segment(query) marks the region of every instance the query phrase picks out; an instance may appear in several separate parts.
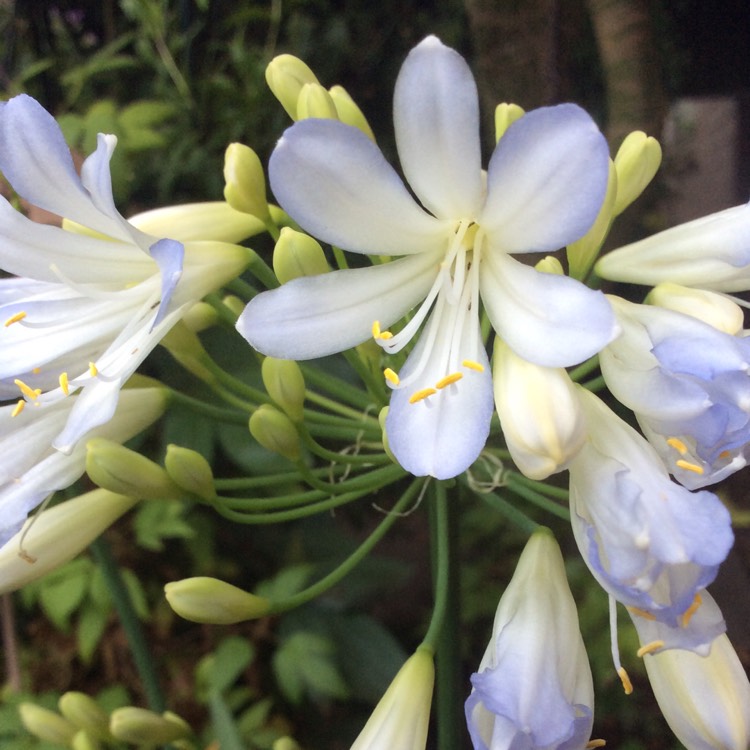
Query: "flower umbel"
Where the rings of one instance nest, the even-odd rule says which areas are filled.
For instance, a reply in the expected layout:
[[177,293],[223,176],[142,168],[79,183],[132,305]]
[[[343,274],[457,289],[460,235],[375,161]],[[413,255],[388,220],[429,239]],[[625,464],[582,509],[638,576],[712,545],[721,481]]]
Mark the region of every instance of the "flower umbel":
[[[478,96],[471,72],[462,57],[430,36],[410,52],[399,74],[394,97],[394,124],[402,168],[421,205],[417,203],[374,143],[358,129],[334,120],[304,119],[287,130],[272,155],[269,171],[272,188],[282,207],[310,234],[349,251],[365,254],[407,256],[393,262],[295,280],[252,300],[238,322],[238,330],[257,350],[282,359],[309,359],[344,350],[373,337],[387,354],[398,354],[422,331],[399,374],[389,367],[383,374],[394,392],[386,424],[389,444],[399,462],[411,473],[446,478],[457,475],[474,461],[486,442],[492,410],[492,385],[479,323],[480,296],[495,331],[519,356],[543,366],[562,367],[581,362],[613,338],[617,326],[604,296],[563,275],[542,273],[513,259],[512,254],[553,251],[582,236],[595,219],[606,190],[609,160],[606,143],[590,117],[573,104],[532,111],[511,125],[501,139],[489,163],[485,187],[480,160]],[[387,330],[416,307],[409,321],[397,332]]]

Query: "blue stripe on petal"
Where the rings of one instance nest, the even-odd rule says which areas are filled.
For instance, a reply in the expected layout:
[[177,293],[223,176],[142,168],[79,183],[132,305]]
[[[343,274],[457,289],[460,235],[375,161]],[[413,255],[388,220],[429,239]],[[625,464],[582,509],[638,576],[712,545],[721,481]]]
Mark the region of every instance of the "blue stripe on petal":
[[166,239],[161,239],[149,247],[149,252],[158,265],[161,276],[161,299],[157,314],[151,326],[151,330],[161,322],[167,313],[171,297],[182,275],[184,255],[184,245],[176,240]]

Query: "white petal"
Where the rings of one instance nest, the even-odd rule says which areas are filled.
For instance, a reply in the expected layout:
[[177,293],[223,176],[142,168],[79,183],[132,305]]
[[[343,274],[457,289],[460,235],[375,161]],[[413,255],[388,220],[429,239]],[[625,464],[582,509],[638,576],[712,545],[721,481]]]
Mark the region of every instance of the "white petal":
[[[415,391],[431,386],[446,375],[439,345],[435,345],[430,360],[424,370],[420,386],[395,389],[392,395],[386,423],[386,432],[390,449],[402,467],[416,476],[432,476],[438,479],[452,478],[466,470],[478,457],[485,445],[489,432],[494,403],[489,361],[483,347],[469,349],[470,336],[461,340],[461,359],[471,359],[482,367],[483,371],[468,370],[461,380],[415,403],[408,402]],[[440,323],[433,314],[418,342],[399,374],[404,381],[420,359],[430,335],[429,328]],[[478,326],[478,321],[471,319],[470,325]],[[482,341],[479,331],[475,340]]]
[[481,157],[479,135],[479,110],[477,88],[468,65],[458,53],[442,44],[435,36],[429,36],[409,53],[399,73],[394,92],[394,125],[400,161],[407,180],[424,206],[438,217],[448,219],[475,218],[482,199]]
[[421,253],[437,247],[445,248],[449,230],[446,224],[429,215],[418,206],[376,145],[358,129],[332,120],[307,119],[297,123],[286,131],[273,153],[269,165],[269,177],[274,194],[281,205],[304,229],[319,239],[354,252],[391,255]]
[[[103,213],[95,204],[76,173],[68,147],[55,120],[31,97],[20,95],[6,102],[0,109],[0,169],[16,191],[33,204],[113,237],[126,240],[128,236],[116,211],[112,214]],[[98,150],[107,148],[106,143],[100,143]],[[109,158],[102,153],[98,158]]]
[[494,328],[505,342],[522,358],[539,365],[550,367],[566,367],[579,363],[598,352],[617,335],[618,329],[613,311],[602,293],[588,288],[579,282],[566,276],[539,272],[501,253],[483,260],[480,282],[483,303]]
[[512,124],[498,143],[488,167],[488,194],[479,222],[487,234],[492,248],[512,253],[556,250],[581,237],[595,221],[605,195],[609,170],[609,153],[606,141],[591,118],[576,105],[565,104],[534,110]]
[[317,276],[295,279],[274,290],[260,294],[248,304],[237,323],[237,328],[253,347],[264,354],[284,359],[312,359],[345,350],[369,339],[374,321],[379,321],[383,329],[393,324],[427,294],[438,271],[438,266],[442,253],[419,255],[372,267],[338,271]]

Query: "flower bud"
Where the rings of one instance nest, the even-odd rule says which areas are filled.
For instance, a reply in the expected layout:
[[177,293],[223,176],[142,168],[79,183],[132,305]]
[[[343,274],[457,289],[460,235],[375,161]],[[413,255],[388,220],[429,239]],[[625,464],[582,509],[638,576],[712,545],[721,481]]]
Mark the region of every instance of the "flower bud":
[[265,231],[265,224],[254,215],[237,210],[224,201],[214,201],[157,208],[134,215],[128,221],[142,231],[156,237],[170,237],[181,242],[202,241],[216,241],[236,243]]
[[222,300],[222,304],[238,317],[241,315],[245,307],[245,303],[240,298],[235,295],[226,295]]
[[327,273],[330,269],[321,245],[314,239],[308,235],[285,226],[281,231],[279,239],[276,243],[273,255],[273,269],[280,283],[284,284],[293,279],[306,276],[312,276]]
[[671,649],[644,655],[644,663],[654,694],[667,722],[674,733],[688,750],[746,750],[750,744],[750,684],[743,667],[725,633],[715,639],[707,656],[701,656],[689,650]]
[[558,275],[564,275],[565,273],[560,261],[556,256],[548,255],[536,263],[534,267],[539,272]]
[[190,737],[192,732],[189,726],[181,718],[170,712],[166,712],[161,715],[143,708],[130,706],[117,709],[112,713],[110,720],[110,731],[115,738],[121,741],[152,746],[165,744]]
[[143,499],[180,499],[183,495],[182,491],[169,477],[167,473],[162,467],[138,453],[112,441],[101,438],[94,438],[87,442],[86,470],[91,480],[104,489]]
[[334,102],[339,121],[357,128],[374,141],[375,137],[373,132],[362,111],[343,87],[339,85],[335,85],[329,89],[330,96]]
[[496,142],[500,140],[511,124],[523,116],[525,112],[519,105],[511,103],[500,103],[495,110],[495,130]]
[[58,702],[58,707],[62,715],[72,724],[79,729],[83,730],[92,738],[106,740],[111,739],[109,728],[109,716],[92,697],[82,692],[69,691],[62,695]]
[[19,712],[22,723],[27,730],[36,737],[44,741],[61,745],[69,745],[77,731],[76,727],[65,718],[54,712],[32,703],[23,702],[19,706]]
[[167,601],[175,612],[184,619],[197,623],[227,625],[259,618],[268,613],[271,604],[268,599],[254,595],[223,581],[208,577],[194,577],[166,584],[164,588]]
[[646,298],[645,303],[673,310],[698,319],[725,333],[733,336],[738,334],[742,331],[744,322],[744,315],[741,307],[724,295],[706,290],[694,289],[667,282],[663,282],[652,289]]
[[617,176],[614,164],[610,159],[607,188],[603,202],[596,219],[591,227],[582,237],[568,245],[566,249],[570,276],[582,281],[588,274],[597,257],[609,230],[614,216],[614,207],[618,189]]
[[268,450],[281,455],[293,461],[299,460],[300,454],[300,443],[297,431],[289,417],[269,404],[263,404],[252,414],[249,420],[249,430],[258,443]]
[[652,180],[661,165],[662,153],[660,145],[656,139],[645,134],[641,131],[633,131],[626,137],[618,150],[614,160],[617,176],[617,193],[612,214],[616,216],[623,212],[632,202],[638,198]]
[[338,120],[338,113],[333,99],[328,91],[320,83],[307,83],[302,86],[297,103],[297,119],[300,120],[311,118],[330,119]]
[[286,737],[281,737],[274,741],[272,746],[272,750],[302,750],[301,746],[291,737],[285,736]]
[[264,223],[270,220],[269,206],[267,202],[264,171],[259,158],[253,149],[240,143],[231,143],[225,151],[224,172],[225,185],[224,192],[225,201],[236,211],[251,215]]
[[319,83],[317,78],[310,68],[300,59],[288,54],[283,54],[274,58],[267,66],[265,75],[267,83],[272,92],[292,119],[297,121],[297,103],[302,86],[308,83]]
[[218,314],[214,307],[207,303],[202,301],[194,304],[189,309],[182,317],[182,322],[187,329],[195,334],[214,326],[219,320]]
[[89,546],[101,533],[137,503],[137,499],[97,489],[42,511],[24,524],[23,528],[0,549],[0,594],[20,589],[28,583],[63,565]]
[[84,729],[79,729],[73,737],[70,744],[71,750],[100,750],[101,745],[97,739]]
[[572,382],[564,369],[543,367],[519,358],[500,338],[495,340],[493,375],[495,401],[503,432],[513,459],[520,471],[530,478],[540,480],[565,468],[567,463],[580,449],[585,439],[585,420]]
[[164,463],[166,471],[170,478],[181,488],[204,499],[210,499],[215,496],[215,492],[212,469],[205,457],[196,451],[176,445],[168,445]]
[[190,373],[209,385],[215,382],[215,376],[203,363],[208,355],[195,331],[187,325],[187,320],[183,320],[174,325],[159,343]]
[[406,750],[424,750],[426,744],[434,680],[434,665],[432,653],[421,647],[404,663],[374,710],[362,731],[352,745],[351,750],[391,750],[395,748]]
[[267,357],[263,360],[261,371],[264,385],[268,393],[277,405],[282,408],[292,421],[300,423],[303,419],[305,392],[305,384],[304,377],[300,368],[296,361],[278,359],[271,357]]
[[383,450],[394,464],[398,465],[398,461],[393,454],[389,446],[385,425],[388,414],[389,408],[388,406],[384,406],[380,411],[378,415],[378,420],[382,433]]

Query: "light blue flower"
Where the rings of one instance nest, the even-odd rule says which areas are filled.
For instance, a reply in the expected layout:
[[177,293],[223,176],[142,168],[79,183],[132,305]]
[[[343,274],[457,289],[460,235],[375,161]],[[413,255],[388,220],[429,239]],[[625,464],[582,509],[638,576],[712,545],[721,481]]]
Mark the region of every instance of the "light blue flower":
[[520,558],[516,570],[498,605],[492,636],[477,673],[471,676],[473,689],[465,707],[469,730],[475,750],[584,750],[591,736],[594,704],[593,683],[584,645],[580,634],[576,607],[566,579],[563,559],[558,546],[548,529],[533,533]]
[[618,400],[634,411],[645,434],[662,458],[670,472],[685,486],[695,489],[717,482],[745,466],[750,452],[750,339],[728,334],[691,316],[651,305],[638,305],[616,298],[610,298],[623,331],[600,355],[602,372],[609,388]]
[[588,426],[588,440],[570,464],[570,495],[572,528],[581,553],[592,572],[604,589],[624,605],[643,611],[669,626],[676,627],[695,600],[695,595],[712,581],[733,543],[730,514],[716,496],[706,491],[694,493],[671,481],[656,451],[645,439],[618,417],[594,395],[578,387]]
[[[247,250],[224,242],[194,241],[191,221],[185,234],[171,213],[170,239],[147,234],[119,214],[113,200],[108,164],[116,144],[115,136],[99,134],[96,151],[83,162],[80,178],[56,121],[33,99],[22,94],[0,105],[0,169],[18,194],[33,204],[65,218],[67,229],[32,222],[0,196],[0,269],[16,277],[0,279],[0,343],[3,353],[0,363],[0,400],[23,397],[19,401],[47,402],[81,391],[53,445],[68,452],[88,430],[109,420],[115,410],[121,386],[191,305],[242,271],[249,259]],[[165,221],[149,215],[147,222],[154,226]]]
[[[609,163],[606,142],[589,116],[573,104],[534,110],[510,126],[492,154],[485,181],[481,167],[478,97],[475,82],[463,58],[430,36],[409,53],[398,77],[394,100],[394,125],[402,169],[418,203],[374,143],[358,129],[332,120],[302,120],[287,130],[272,155],[269,171],[272,188],[282,207],[310,234],[355,253],[406,257],[388,263],[294,280],[251,301],[238,323],[239,332],[259,351],[282,359],[308,359],[342,351],[373,337],[387,353],[395,354],[408,345],[423,325],[419,340],[399,374],[386,370],[389,385],[395,389],[385,427],[392,452],[412,474],[449,478],[469,467],[485,445],[492,411],[492,383],[479,325],[480,297],[495,330],[520,357],[544,366],[563,367],[585,360],[613,338],[617,328],[605,298],[568,277],[538,272],[512,258],[512,254],[551,252],[582,236],[595,220],[606,190]],[[416,308],[405,328],[392,335],[385,330]]]

